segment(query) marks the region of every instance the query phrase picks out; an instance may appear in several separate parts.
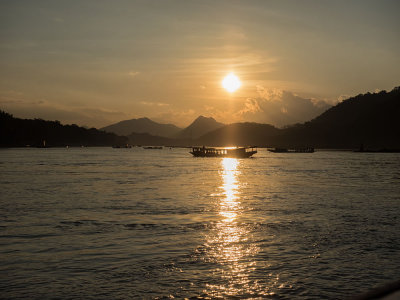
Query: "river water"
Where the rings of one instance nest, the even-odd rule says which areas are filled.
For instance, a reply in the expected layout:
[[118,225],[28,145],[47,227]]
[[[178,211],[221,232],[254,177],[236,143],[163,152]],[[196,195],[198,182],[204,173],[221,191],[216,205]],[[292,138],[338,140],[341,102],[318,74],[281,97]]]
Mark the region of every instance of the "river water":
[[348,297],[400,278],[400,154],[324,151],[290,154],[271,153],[262,148],[252,159],[194,158],[184,149],[145,150],[141,148],[123,149],[102,148],[38,149],[0,149],[0,298],[13,299],[166,299],[172,298],[207,299],[337,299]]

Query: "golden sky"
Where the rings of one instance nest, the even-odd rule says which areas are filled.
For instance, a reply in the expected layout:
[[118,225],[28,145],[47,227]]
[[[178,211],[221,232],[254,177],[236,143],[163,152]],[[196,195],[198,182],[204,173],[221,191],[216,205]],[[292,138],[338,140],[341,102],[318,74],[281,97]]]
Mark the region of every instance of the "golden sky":
[[[400,22],[398,17],[400,2],[383,0],[369,1],[278,1],[262,0],[236,1],[232,0],[198,1],[189,0],[97,1],[0,1],[0,108],[19,117],[31,118],[35,117],[88,126],[101,127],[118,121],[146,116],[156,121],[186,126],[199,115],[211,116],[221,122],[256,121],[281,126],[309,119],[343,98],[375,90],[390,90],[400,83]],[[223,78],[232,71],[240,78],[242,85],[235,93],[229,93],[221,85]]]

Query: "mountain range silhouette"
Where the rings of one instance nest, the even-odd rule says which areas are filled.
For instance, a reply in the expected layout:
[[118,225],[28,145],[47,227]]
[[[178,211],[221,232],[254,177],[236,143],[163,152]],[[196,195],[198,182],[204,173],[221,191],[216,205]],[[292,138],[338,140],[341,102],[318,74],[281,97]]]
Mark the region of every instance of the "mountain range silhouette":
[[65,145],[82,145],[95,146],[115,144],[126,144],[182,146],[202,145],[213,146],[241,146],[256,145],[262,147],[291,147],[344,148],[357,149],[361,147],[371,149],[400,149],[400,86],[389,92],[383,91],[376,93],[361,94],[345,100],[330,108],[317,117],[307,122],[290,126],[280,129],[268,124],[252,123],[237,123],[225,125],[211,118],[200,116],[191,124],[183,129],[171,124],[159,124],[147,118],[143,118],[123,121],[105,127],[100,130],[94,129],[86,129],[73,125],[61,125],[58,121],[26,120],[15,118],[5,112],[0,112],[0,146],[5,147],[32,145],[40,145],[44,139],[50,145],[58,146]]

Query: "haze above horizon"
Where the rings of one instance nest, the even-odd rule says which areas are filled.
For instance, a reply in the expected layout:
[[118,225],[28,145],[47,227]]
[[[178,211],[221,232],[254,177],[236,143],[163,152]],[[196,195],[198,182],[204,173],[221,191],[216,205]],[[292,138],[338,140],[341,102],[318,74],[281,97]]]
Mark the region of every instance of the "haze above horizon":
[[[123,120],[144,117],[163,123],[172,123],[184,128],[199,115],[210,116],[222,123],[245,121],[262,122],[280,126],[308,120],[345,97],[376,90],[389,90],[399,85],[400,71],[400,22],[398,17],[399,1],[227,1],[158,1],[91,1],[69,2],[43,1],[1,1],[0,6],[0,108],[18,117],[46,119],[97,127],[102,127]],[[240,78],[241,88],[230,94],[220,83],[231,71]]]

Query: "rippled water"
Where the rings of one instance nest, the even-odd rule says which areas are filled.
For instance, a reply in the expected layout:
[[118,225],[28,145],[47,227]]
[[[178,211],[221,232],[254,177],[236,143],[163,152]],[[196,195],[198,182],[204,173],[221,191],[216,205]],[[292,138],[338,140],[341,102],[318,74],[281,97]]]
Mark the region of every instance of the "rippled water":
[[344,298],[400,277],[400,154],[335,152],[322,151],[311,154],[277,154],[261,149],[254,159],[192,158],[186,149],[155,150],[98,148],[51,149],[8,149],[0,151],[0,289],[2,298],[57,299],[96,299],[213,298],[330,299]]

